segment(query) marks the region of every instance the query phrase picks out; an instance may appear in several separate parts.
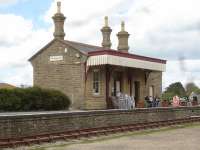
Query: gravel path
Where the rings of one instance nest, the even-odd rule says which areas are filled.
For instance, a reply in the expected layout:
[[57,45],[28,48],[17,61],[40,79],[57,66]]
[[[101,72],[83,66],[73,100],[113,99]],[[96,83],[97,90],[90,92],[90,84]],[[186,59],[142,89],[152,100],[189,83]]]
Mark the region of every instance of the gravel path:
[[200,125],[196,126],[172,130],[157,132],[152,132],[154,133],[135,135],[125,136],[118,138],[106,140],[98,141],[98,140],[94,142],[81,144],[75,144],[68,146],[60,146],[44,149],[47,150],[199,150],[200,148]]

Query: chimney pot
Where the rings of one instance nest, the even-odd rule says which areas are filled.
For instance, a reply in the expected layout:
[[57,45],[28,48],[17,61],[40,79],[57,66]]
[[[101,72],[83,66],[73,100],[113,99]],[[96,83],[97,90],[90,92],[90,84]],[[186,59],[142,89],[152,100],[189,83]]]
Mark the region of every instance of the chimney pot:
[[59,0],[57,3],[57,13],[61,13],[61,2]]
[[111,45],[110,37],[112,30],[109,26],[108,23],[108,18],[107,15],[104,19],[104,26],[101,30],[103,38],[102,45],[102,47],[107,48],[105,49],[110,49],[112,44]]
[[65,17],[61,12],[61,3],[59,0],[57,3],[57,13],[52,17],[54,22],[55,28],[54,35],[53,33],[54,37],[55,38],[59,39],[64,40],[65,35],[64,28],[64,23],[66,18]]
[[129,33],[125,31],[125,23],[123,20],[121,23],[121,31],[117,33],[119,34],[117,34],[118,40],[118,48],[117,49],[121,52],[123,52],[128,53],[129,47],[128,43]]

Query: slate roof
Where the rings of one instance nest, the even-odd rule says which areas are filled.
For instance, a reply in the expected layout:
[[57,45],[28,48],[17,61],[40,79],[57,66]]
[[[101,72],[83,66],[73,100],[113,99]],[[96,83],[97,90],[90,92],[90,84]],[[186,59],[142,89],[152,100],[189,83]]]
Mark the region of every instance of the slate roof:
[[166,60],[162,60],[160,59],[154,58],[143,56],[141,56],[129,53],[125,53],[125,54],[116,50],[110,49],[106,49],[102,47],[88,44],[77,42],[73,41],[65,40],[54,39],[46,45],[46,46],[41,49],[28,60],[30,61],[36,57],[37,55],[41,53],[55,41],[59,41],[69,46],[70,46],[84,54],[89,56],[102,54],[103,53],[109,53],[116,54],[120,56],[125,57],[135,58],[143,60],[157,62],[166,64]]
[[77,42],[73,41],[71,41],[65,40],[64,42],[68,45],[69,45],[82,52],[86,54],[88,54],[90,52],[95,51],[104,50],[105,48],[98,46],[91,45]]
[[45,46],[32,56],[29,60],[30,61],[36,57],[36,56],[42,52],[48,47],[55,41],[56,41],[56,40],[61,42],[72,47],[76,49],[84,54],[86,54],[86,55],[90,52],[94,51],[105,50],[103,47],[91,45],[77,42],[73,41],[64,40],[54,39],[51,41]]

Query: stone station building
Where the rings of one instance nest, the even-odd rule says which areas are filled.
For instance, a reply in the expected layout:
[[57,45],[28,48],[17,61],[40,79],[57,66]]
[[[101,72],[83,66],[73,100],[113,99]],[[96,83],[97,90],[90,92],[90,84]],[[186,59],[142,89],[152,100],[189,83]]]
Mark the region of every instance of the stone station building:
[[53,17],[55,26],[54,39],[45,46],[29,59],[33,67],[33,71],[34,85],[44,88],[51,88],[59,90],[69,96],[72,102],[72,109],[108,109],[113,108],[112,104],[111,97],[115,97],[117,92],[124,93],[135,97],[136,105],[139,101],[143,101],[145,96],[161,96],[162,86],[162,72],[165,71],[166,61],[159,59],[136,55],[128,52],[129,48],[128,43],[129,34],[125,30],[125,25],[123,21],[121,25],[121,30],[117,35],[119,42],[117,50],[111,49],[111,42],[110,37],[112,30],[108,24],[108,18],[105,16],[105,25],[101,30],[103,37],[102,47],[66,40],[63,38],[65,37],[64,26],[65,17],[61,12],[61,3],[57,2],[57,12]]

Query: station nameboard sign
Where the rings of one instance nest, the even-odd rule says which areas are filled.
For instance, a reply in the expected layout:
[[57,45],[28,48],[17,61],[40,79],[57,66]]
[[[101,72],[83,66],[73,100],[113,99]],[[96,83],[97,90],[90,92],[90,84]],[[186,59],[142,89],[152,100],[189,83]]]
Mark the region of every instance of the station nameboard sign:
[[55,61],[62,61],[63,60],[63,56],[61,55],[57,56],[50,56],[49,60],[50,58],[50,61],[54,62]]

